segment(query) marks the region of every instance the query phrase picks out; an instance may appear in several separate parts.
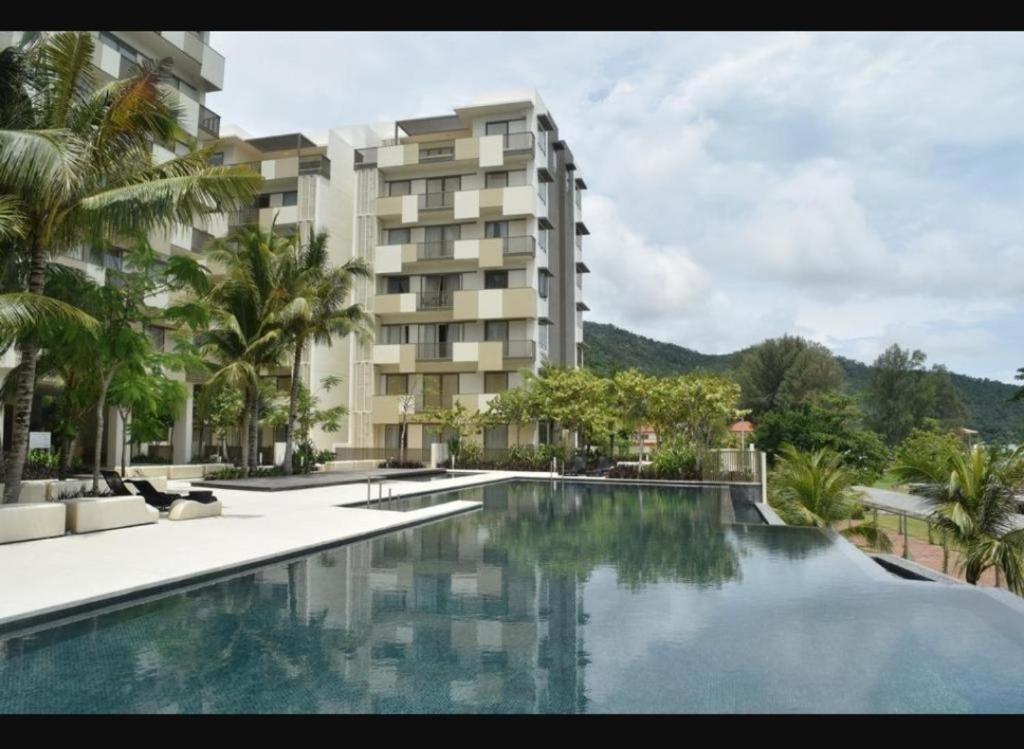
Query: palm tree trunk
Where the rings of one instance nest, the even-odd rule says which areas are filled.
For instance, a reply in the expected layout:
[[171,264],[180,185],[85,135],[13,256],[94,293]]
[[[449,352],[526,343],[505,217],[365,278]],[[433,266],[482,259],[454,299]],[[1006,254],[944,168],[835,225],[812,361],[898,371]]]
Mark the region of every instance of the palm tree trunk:
[[291,475],[294,437],[294,426],[297,415],[299,388],[299,380],[304,342],[300,340],[296,342],[290,390],[289,411],[288,417],[285,427],[285,447],[283,471],[285,475]]
[[93,463],[92,488],[93,493],[99,493],[99,484],[101,464],[101,446],[105,421],[104,415],[108,388],[117,370],[117,365],[103,378],[100,394],[96,407],[96,428],[94,442],[95,446]]
[[249,423],[251,416],[251,409],[249,397],[247,394],[242,423],[242,427],[239,434],[240,447],[241,451],[241,461],[242,477],[248,476],[249,470]]
[[[23,342],[19,347],[23,368],[16,386],[12,431],[10,442],[10,449],[6,457],[3,504],[17,503],[19,497],[24,466],[27,456],[31,415],[38,355],[38,348],[30,342]],[[43,293],[45,278],[45,249],[36,241],[32,246],[28,292],[39,295]]]
[[251,406],[252,410],[249,423],[250,432],[248,436],[250,445],[249,458],[250,472],[254,474],[258,465],[259,431],[259,403],[258,396],[254,398]]

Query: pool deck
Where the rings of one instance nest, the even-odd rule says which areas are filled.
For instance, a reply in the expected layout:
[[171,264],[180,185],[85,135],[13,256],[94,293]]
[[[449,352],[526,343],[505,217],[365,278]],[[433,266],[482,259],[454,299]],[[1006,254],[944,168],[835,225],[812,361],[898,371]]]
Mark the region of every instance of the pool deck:
[[234,489],[252,491],[274,492],[358,483],[362,484],[415,477],[444,474],[445,469],[376,469],[368,471],[328,471],[317,473],[287,476],[266,477],[226,480],[197,480],[191,482],[193,486],[214,489]]
[[[220,517],[174,522],[163,517],[155,524],[2,545],[0,553],[0,627],[8,629],[84,608],[116,603],[121,599],[256,565],[479,508],[481,503],[457,501],[406,512],[340,506],[366,503],[365,475],[361,482],[270,492],[219,488],[215,491],[224,508]],[[387,480],[383,485],[382,496],[400,497],[486,484],[529,475],[490,471],[430,482]],[[169,489],[186,489],[190,482],[171,481]]]

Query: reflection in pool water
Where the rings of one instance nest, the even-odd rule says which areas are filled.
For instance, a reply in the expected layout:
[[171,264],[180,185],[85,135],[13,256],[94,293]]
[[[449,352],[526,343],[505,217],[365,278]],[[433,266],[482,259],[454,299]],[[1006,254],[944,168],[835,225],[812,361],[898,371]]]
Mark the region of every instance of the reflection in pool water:
[[523,482],[469,489],[444,498],[483,499],[485,510],[268,567],[188,592],[0,642],[0,712],[467,712],[1024,711],[1024,646],[1018,614],[974,589],[893,580],[844,543],[819,530],[737,525],[727,490],[620,487]]

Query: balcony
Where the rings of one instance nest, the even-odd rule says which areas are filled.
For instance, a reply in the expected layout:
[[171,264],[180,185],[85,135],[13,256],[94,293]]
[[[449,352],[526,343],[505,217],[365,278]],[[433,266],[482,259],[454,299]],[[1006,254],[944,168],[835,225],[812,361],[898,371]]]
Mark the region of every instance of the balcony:
[[422,342],[416,344],[416,359],[419,361],[447,361],[452,359],[452,342]]
[[532,340],[524,340],[508,340],[504,342],[504,357],[509,358],[519,358],[534,359],[536,343]]
[[191,247],[192,252],[203,252],[207,246],[214,238],[212,234],[194,227],[192,228]]
[[378,160],[378,147],[370,147],[368,148],[360,148],[354,150],[354,168],[361,169],[376,167]]
[[330,161],[326,156],[320,155],[300,158],[298,162],[298,175],[318,175],[330,180],[331,174]]
[[503,237],[503,254],[512,256],[519,255],[523,255],[534,256],[536,252],[536,240],[533,236],[527,235],[517,236]]
[[229,227],[256,225],[259,221],[259,208],[255,206],[251,206],[230,213],[228,216],[228,223]]
[[431,163],[455,160],[455,143],[453,139],[452,141],[432,143],[423,143],[419,144],[419,163]]
[[219,115],[200,104],[199,107],[198,129],[214,138],[219,138],[219,134],[221,119]]
[[503,144],[503,150],[508,153],[523,152],[532,152],[534,145],[534,137],[532,132],[518,132],[516,133],[509,133],[504,135]]
[[455,191],[449,191],[447,192],[421,193],[417,195],[419,210],[432,210],[449,209],[453,208]]
[[451,309],[453,306],[453,292],[450,290],[434,291],[422,292],[417,295],[417,311]]
[[417,260],[428,260],[449,259],[454,257],[454,240],[438,240],[421,242],[416,244],[416,256]]

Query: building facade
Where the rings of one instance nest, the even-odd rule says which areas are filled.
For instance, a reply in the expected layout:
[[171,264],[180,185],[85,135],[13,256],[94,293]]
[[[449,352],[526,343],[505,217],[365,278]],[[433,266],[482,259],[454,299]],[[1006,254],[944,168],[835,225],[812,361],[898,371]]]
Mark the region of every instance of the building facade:
[[[327,347],[313,344],[304,358],[302,380],[320,399],[321,407],[344,405],[349,411],[338,433],[313,433],[317,448],[333,448],[341,458],[379,457],[381,451],[425,451],[445,438],[435,426],[418,419],[423,412],[460,403],[471,412],[483,410],[494,396],[521,383],[523,371],[536,372],[544,362],[577,367],[583,362],[583,247],[582,191],[587,187],[550,112],[535,91],[479,101],[438,116],[332,129],[320,138],[298,133],[255,138],[237,128],[221,127],[219,117],[205,106],[205,95],[222,87],[225,60],[208,45],[208,32],[93,32],[97,42],[93,60],[102,81],[129,75],[140,59],[173,59],[168,85],[176,90],[184,112],[184,128],[201,141],[216,140],[214,163],[247,165],[265,178],[255,205],[150,239],[160,253],[201,252],[212,238],[224,236],[236,226],[253,224],[285,234],[328,231],[331,262],[339,265],[356,256],[373,268],[373,280],[357,282],[353,298],[376,315],[374,340],[363,343],[350,336]],[[146,447],[178,463],[206,457],[217,449],[196,408],[199,382],[187,382],[190,398],[166,445]],[[485,449],[550,440],[546,424],[490,428],[479,436]],[[62,259],[102,281],[106,268],[120,267],[116,251],[100,260],[84,252]],[[106,464],[119,463],[123,425],[111,409],[103,452]],[[278,462],[283,452],[283,434],[267,427],[260,435],[260,462]],[[186,144],[155,144],[157,160],[169,159]],[[283,391],[290,387],[290,366],[268,373]],[[318,385],[327,376],[342,377],[342,385],[325,393]],[[18,41],[18,32],[0,32],[0,46]],[[163,346],[166,331],[153,329],[154,341]],[[241,434],[229,436],[229,445],[240,445]],[[44,414],[32,429],[45,430]]]

